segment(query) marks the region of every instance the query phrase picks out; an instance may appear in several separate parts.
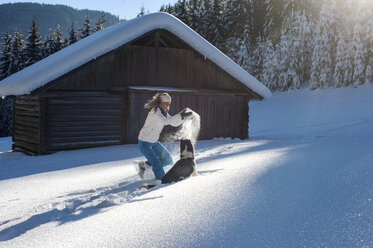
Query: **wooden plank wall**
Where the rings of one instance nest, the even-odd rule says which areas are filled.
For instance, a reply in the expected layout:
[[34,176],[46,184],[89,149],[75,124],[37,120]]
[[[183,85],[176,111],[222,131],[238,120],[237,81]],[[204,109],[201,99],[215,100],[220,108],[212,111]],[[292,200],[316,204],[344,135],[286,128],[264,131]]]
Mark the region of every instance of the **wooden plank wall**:
[[111,87],[138,86],[154,86],[184,88],[213,89],[248,92],[247,88],[215,64],[193,50],[169,48],[146,47],[134,46],[124,46],[86,64],[55,81],[51,89],[60,90],[107,90]]
[[41,140],[40,137],[40,104],[38,96],[30,95],[23,95],[21,96],[16,96],[13,105],[13,134],[12,138],[13,142],[13,150],[17,151],[21,151],[30,154],[39,154]]
[[138,143],[138,136],[139,132],[144,124],[149,110],[144,109],[144,104],[150,99],[151,99],[155,92],[146,91],[141,93],[137,92],[131,92],[127,93],[128,97],[129,107],[128,105],[129,111],[128,110],[127,128],[126,143],[130,144],[134,144]]
[[122,128],[124,120],[124,106],[123,96],[119,95],[114,95],[104,92],[94,91],[96,92],[68,92],[49,92],[43,96],[46,102],[46,146],[48,151],[54,151],[70,149],[120,144],[122,139],[123,132]]
[[[248,138],[248,96],[222,95],[194,94],[175,92],[171,92],[172,101],[170,113],[172,116],[187,107],[190,108],[199,114],[201,118],[201,129],[199,139],[202,140],[211,139],[217,137],[226,137],[244,139]],[[128,143],[137,143],[138,134],[145,121],[148,111],[143,108],[144,103],[153,96],[154,93],[148,91],[138,92],[130,92],[130,119],[128,123],[129,128]]]

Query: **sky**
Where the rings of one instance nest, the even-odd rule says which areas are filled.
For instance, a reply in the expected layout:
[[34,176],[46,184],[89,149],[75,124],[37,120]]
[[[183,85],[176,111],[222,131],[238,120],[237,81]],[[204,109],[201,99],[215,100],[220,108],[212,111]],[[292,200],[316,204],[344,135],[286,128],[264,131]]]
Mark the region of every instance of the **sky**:
[[145,10],[150,12],[150,13],[158,11],[163,4],[173,4],[177,2],[177,0],[109,0],[105,1],[99,0],[30,0],[14,1],[0,0],[0,4],[8,3],[23,2],[33,2],[49,4],[61,4],[70,6],[74,8],[81,9],[100,10],[108,12],[114,15],[118,16],[122,19],[131,19],[137,16],[140,11],[140,7],[144,6]]

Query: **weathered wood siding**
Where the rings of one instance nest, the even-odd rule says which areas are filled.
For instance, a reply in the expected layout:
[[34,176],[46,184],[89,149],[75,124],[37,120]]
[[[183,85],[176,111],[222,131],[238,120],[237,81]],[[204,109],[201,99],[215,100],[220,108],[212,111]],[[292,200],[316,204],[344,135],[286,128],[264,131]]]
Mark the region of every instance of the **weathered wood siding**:
[[46,130],[45,139],[47,151],[54,151],[70,149],[119,144],[124,139],[123,134],[124,105],[123,96],[119,95],[114,95],[104,92],[95,91],[95,92],[78,92],[49,92],[41,97],[45,100],[46,108]]
[[12,135],[13,143],[13,150],[18,151],[22,151],[29,154],[35,154],[39,153],[40,149],[41,140],[40,133],[40,104],[38,96],[26,95],[15,97],[13,104],[13,137]]
[[195,51],[184,49],[154,47],[124,46],[86,64],[55,81],[50,89],[67,90],[107,90],[112,87],[137,86],[154,86],[182,88],[217,89],[249,92],[248,88],[244,86],[230,75]]
[[[217,95],[211,94],[197,94],[177,92],[171,92],[172,100],[170,114],[173,115],[187,107],[190,108],[199,114],[201,118],[201,127],[199,139],[201,140],[214,138],[215,137],[225,137],[245,139],[248,138],[248,97],[243,95],[237,95],[221,94]],[[148,111],[143,108],[144,103],[153,96],[155,92],[143,91],[145,92],[135,91],[129,92],[129,100],[130,116],[127,121],[128,129],[128,143],[137,143],[138,134],[145,121]]]

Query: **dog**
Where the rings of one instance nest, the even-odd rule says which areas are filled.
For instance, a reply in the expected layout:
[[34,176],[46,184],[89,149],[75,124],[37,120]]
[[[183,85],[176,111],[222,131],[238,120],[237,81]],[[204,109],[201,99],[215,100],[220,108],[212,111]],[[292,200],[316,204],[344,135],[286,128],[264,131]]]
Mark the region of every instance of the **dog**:
[[189,139],[184,139],[180,140],[180,160],[177,161],[174,165],[165,175],[162,180],[162,184],[168,184],[166,183],[176,182],[189,177],[197,175],[195,159],[194,158],[194,147],[192,143]]

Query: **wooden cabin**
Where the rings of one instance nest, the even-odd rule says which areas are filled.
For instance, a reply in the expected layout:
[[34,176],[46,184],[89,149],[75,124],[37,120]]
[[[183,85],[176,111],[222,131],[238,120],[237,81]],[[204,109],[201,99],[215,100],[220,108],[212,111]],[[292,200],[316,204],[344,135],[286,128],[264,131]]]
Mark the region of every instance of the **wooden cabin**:
[[[0,90],[8,91],[6,95],[14,95],[13,118],[13,150],[33,154],[46,154],[63,150],[101,146],[137,143],[138,134],[144,123],[147,113],[144,107],[145,102],[158,92],[167,92],[172,96],[171,116],[188,106],[201,116],[201,129],[199,139],[211,139],[215,137],[248,138],[249,113],[248,104],[250,100],[259,100],[270,96],[268,89],[197,34],[178,20],[168,14],[158,13],[149,15],[121,24],[112,31],[103,30],[82,40],[31,66],[30,71],[21,73],[12,83],[20,85],[20,89],[26,88],[27,94],[12,91],[8,86],[12,81],[11,77],[0,82]],[[98,54],[89,54],[89,47],[103,46],[101,39],[123,39],[123,43],[104,49]],[[74,60],[73,55],[82,60],[76,65],[71,65],[69,59]],[[51,72],[43,79],[31,77],[43,77],[43,72]],[[136,35],[125,36],[133,30],[137,31]],[[34,81],[25,86],[30,77]],[[120,34],[124,37],[114,38]],[[60,69],[55,66],[68,67]],[[154,25],[150,28],[148,22]],[[157,25],[156,21],[163,22]]]

